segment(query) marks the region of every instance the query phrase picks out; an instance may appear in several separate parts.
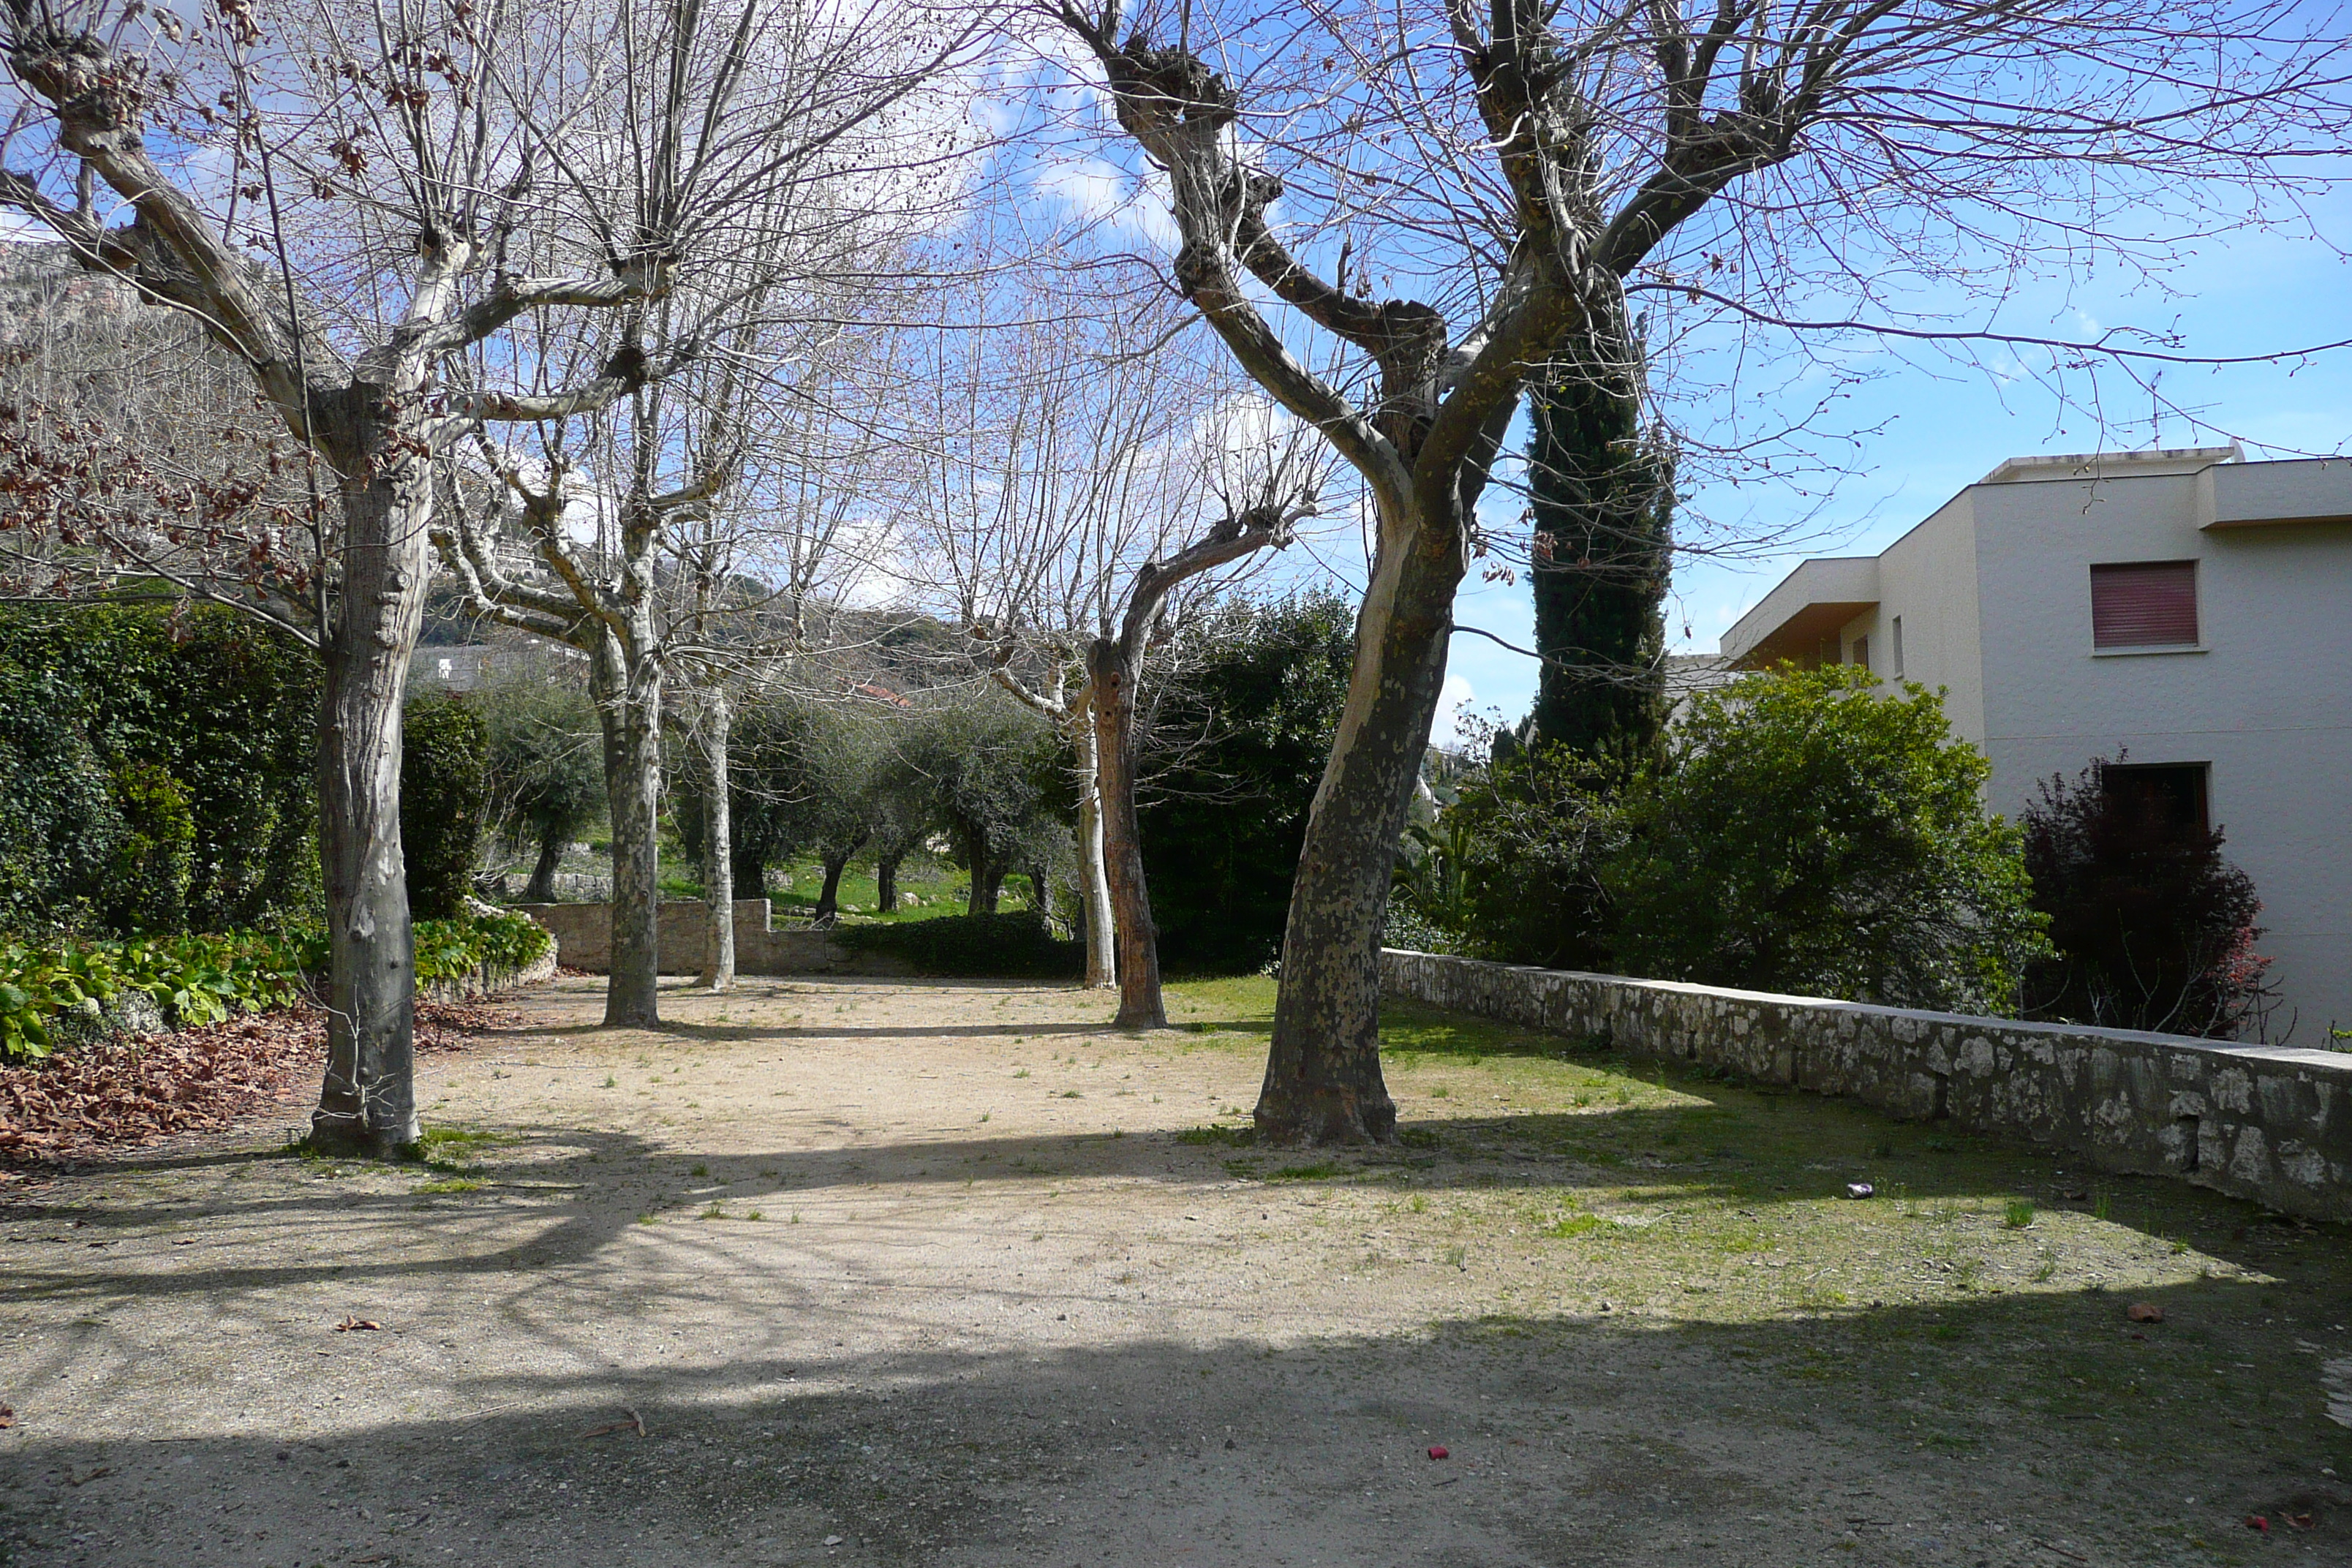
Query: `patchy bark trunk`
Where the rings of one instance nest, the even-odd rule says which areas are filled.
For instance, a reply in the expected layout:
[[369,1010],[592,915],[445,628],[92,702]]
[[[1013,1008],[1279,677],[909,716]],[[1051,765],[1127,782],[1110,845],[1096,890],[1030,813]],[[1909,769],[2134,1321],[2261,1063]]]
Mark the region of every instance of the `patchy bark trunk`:
[[700,742],[709,790],[702,870],[706,901],[709,910],[709,933],[699,984],[716,992],[731,988],[737,969],[733,910],[734,891],[731,835],[730,768],[731,708],[724,689],[714,684],[704,699]]
[[1288,915],[1271,1050],[1255,1119],[1260,1140],[1270,1144],[1387,1142],[1394,1139],[1395,1111],[1380,1067],[1378,954],[1396,849],[1424,755],[1443,682],[1454,595],[1464,571],[1459,531],[1441,518],[1409,527],[1383,526],[1383,543],[1358,623],[1356,657],[1349,697],[1307,831]]
[[653,659],[633,656],[618,637],[609,632],[600,637],[592,661],[591,690],[599,716],[612,834],[611,954],[604,1026],[650,1027],[658,1026],[658,874],[659,746],[662,673]]
[[1087,989],[1109,988],[1118,983],[1114,944],[1115,918],[1106,866],[1107,849],[1101,806],[1098,742],[1091,711],[1081,713],[1076,737],[1080,780],[1077,857],[1087,950],[1085,984]]
[[813,912],[813,922],[822,926],[834,924],[838,915],[838,889],[845,869],[848,862],[870,837],[870,830],[861,830],[849,843],[836,849],[824,852],[820,858],[824,873],[819,898]]
[[[395,462],[381,475],[345,481],[341,497],[347,542],[335,623],[323,641],[324,674],[319,752],[320,839],[331,954],[327,996],[328,1060],[310,1135],[321,1146],[393,1154],[416,1142],[420,1131],[413,1089],[414,947],[399,822],[402,720],[409,656],[421,628],[431,489],[422,463]],[[372,449],[373,398],[361,412],[360,452]]]
[[896,911],[899,901],[897,879],[902,856],[887,855],[878,858],[877,865],[877,913],[887,914]]
[[1115,1026],[1129,1028],[1167,1027],[1154,923],[1146,883],[1135,797],[1133,654],[1118,641],[1101,637],[1089,648],[1089,672],[1105,844],[1106,879],[1114,913],[1119,1002]]

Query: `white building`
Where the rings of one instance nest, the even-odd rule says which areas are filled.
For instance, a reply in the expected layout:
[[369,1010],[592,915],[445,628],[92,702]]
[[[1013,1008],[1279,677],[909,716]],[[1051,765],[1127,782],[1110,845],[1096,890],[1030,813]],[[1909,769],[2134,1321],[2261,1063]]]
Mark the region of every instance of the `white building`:
[[2247,462],[2236,447],[2013,458],[1966,489],[1877,556],[1805,561],[1722,637],[1722,654],[1742,664],[1848,662],[1946,692],[1951,723],[1990,760],[1990,806],[2013,819],[2042,780],[2125,751],[2146,782],[2227,834],[2225,854],[2254,879],[2282,1000],[2272,1035],[2294,1023],[2291,1044],[2324,1043],[2327,1026],[2352,1026],[2352,459]]

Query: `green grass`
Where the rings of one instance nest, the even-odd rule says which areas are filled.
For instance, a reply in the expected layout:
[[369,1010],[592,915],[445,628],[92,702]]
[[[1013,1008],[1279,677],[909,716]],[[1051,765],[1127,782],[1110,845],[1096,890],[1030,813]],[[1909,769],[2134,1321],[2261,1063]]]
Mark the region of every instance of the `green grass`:
[[486,1185],[482,1181],[464,1178],[448,1178],[420,1184],[412,1189],[413,1194],[457,1194],[481,1190]]

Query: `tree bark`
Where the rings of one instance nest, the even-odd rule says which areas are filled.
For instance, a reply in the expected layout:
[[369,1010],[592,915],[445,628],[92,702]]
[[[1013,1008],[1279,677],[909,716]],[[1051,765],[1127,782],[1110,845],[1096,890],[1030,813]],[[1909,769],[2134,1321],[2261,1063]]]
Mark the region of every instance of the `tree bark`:
[[1106,879],[1114,914],[1119,1003],[1114,1026],[1125,1028],[1162,1028],[1167,1026],[1154,922],[1146,881],[1135,801],[1132,654],[1118,639],[1097,638],[1087,653],[1105,843]]
[[823,853],[820,858],[824,874],[818,900],[813,911],[813,922],[818,925],[831,925],[837,920],[839,884],[847,863],[870,837],[870,829],[858,833],[850,842],[835,850]]
[[[413,1081],[415,955],[399,821],[403,708],[410,654],[422,626],[431,487],[423,463],[410,458],[373,475],[363,461],[342,487],[345,535],[344,576],[322,652],[324,673],[319,752],[320,842],[331,953],[327,998],[328,1061],[310,1136],[321,1147],[393,1155],[415,1144],[420,1134]],[[373,388],[364,388],[356,450],[374,447]]]
[[706,901],[709,910],[709,934],[699,984],[716,992],[731,988],[736,971],[730,752],[732,710],[724,689],[714,682],[704,698],[700,740],[709,789],[702,870]]
[[553,902],[552,879],[568,843],[568,830],[557,829],[543,834],[538,855],[525,889],[524,901],[540,903]]
[[1079,768],[1078,867],[1086,930],[1086,988],[1105,990],[1118,984],[1114,944],[1115,918],[1106,865],[1107,848],[1101,805],[1098,741],[1091,710],[1082,713],[1076,735]]
[[898,906],[898,894],[897,880],[901,857],[894,854],[879,858],[877,864],[877,913],[884,914],[893,913]]
[[634,653],[608,628],[598,639],[591,668],[591,687],[600,722],[612,833],[611,955],[604,1027],[653,1027],[658,1026],[658,875],[659,745],[662,673],[656,660]]
[[1394,1140],[1395,1112],[1380,1064],[1378,955],[1393,864],[1442,691],[1454,595],[1465,568],[1457,519],[1429,515],[1416,520],[1383,520],[1382,545],[1358,622],[1356,655],[1349,698],[1309,820],[1288,914],[1272,1044],[1255,1121],[1260,1141],[1271,1144],[1389,1142]]

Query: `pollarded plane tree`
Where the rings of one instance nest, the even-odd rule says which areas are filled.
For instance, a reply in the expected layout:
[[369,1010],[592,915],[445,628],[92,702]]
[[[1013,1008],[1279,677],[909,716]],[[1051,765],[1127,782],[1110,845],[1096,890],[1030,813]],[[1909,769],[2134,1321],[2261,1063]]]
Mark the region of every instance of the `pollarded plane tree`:
[[1163,195],[1181,240],[1168,274],[1249,375],[1354,467],[1370,496],[1376,540],[1358,625],[1357,664],[1295,882],[1272,1047],[1255,1121],[1269,1142],[1388,1141],[1395,1114],[1378,1064],[1377,950],[1394,855],[1442,687],[1454,591],[1482,535],[1478,509],[1528,383],[1560,356],[1602,363],[1633,294],[1714,300],[1778,322],[1829,294],[1869,300],[1867,270],[1905,266],[1945,279],[2002,289],[2032,273],[2165,242],[2139,209],[2188,210],[2196,192],[2279,184],[2282,163],[2338,125],[2340,30],[2281,1],[2057,5],[2045,0],[1649,0],[1257,5],[1056,2],[1048,13],[1093,60],[1087,81],[1113,119],[1133,172]]
[[321,851],[332,947],[327,1072],[312,1131],[320,1141],[388,1150],[414,1142],[413,949],[398,824],[400,721],[409,660],[421,625],[439,460],[485,426],[575,416],[612,405],[691,359],[709,326],[634,339],[569,382],[551,379],[516,328],[588,332],[598,317],[642,313],[730,243],[742,185],[680,185],[680,160],[582,132],[583,125],[656,124],[682,93],[690,124],[715,109],[709,73],[677,77],[648,65],[646,29],[697,37],[719,26],[688,0],[658,16],[595,0],[520,5],[478,0],[328,0],[268,14],[227,5],[191,20],[130,0],[9,0],[0,25],[9,96],[0,199],[63,241],[82,268],[122,281],[149,304],[182,311],[236,363],[298,454],[299,506],[213,507],[155,486],[147,516],[78,518],[73,563],[99,576],[125,562],[275,621],[317,647],[324,671],[319,754]]
[[[712,593],[741,552],[730,537],[748,519],[732,502],[750,447],[769,434],[761,405],[785,395],[857,313],[908,278],[906,241],[957,188],[940,176],[962,153],[956,135],[942,137],[925,85],[972,46],[968,25],[926,26],[924,13],[895,6],[863,16],[779,0],[750,0],[721,16],[661,9],[658,2],[625,36],[640,47],[638,67],[674,85],[642,118],[585,126],[594,139],[659,172],[643,182],[681,212],[724,191],[737,200],[726,255],[697,278],[614,321],[609,346],[540,340],[538,363],[555,367],[592,351],[623,361],[693,321],[699,364],[669,384],[645,384],[599,408],[540,419],[516,442],[478,441],[470,458],[506,496],[505,504],[448,508],[441,552],[478,607],[504,624],[585,651],[603,736],[614,860],[607,1025],[641,1027],[657,1022],[658,826],[665,685],[683,660],[707,671],[727,650],[698,640],[721,615]],[[510,570],[495,547],[501,531],[527,540],[538,571]],[[709,968],[715,985],[731,972],[731,896],[725,941]]]

